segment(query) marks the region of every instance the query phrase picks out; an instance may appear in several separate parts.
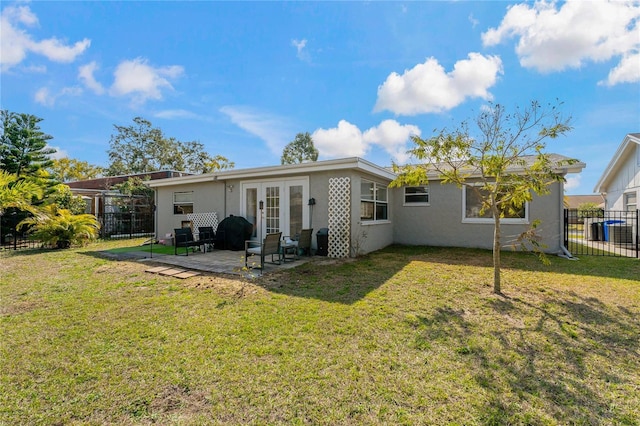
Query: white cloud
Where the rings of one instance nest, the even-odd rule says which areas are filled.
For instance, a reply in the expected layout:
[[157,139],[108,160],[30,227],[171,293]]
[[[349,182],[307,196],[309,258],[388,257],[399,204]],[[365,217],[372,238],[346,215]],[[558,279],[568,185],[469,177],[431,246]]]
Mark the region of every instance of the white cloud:
[[394,72],[388,76],[386,80],[378,89],[378,98],[373,111],[388,110],[396,114],[407,115],[414,115],[424,113],[436,113],[452,109],[462,103],[465,99],[478,97],[490,101],[493,97],[487,90],[496,83],[498,74],[502,74],[502,60],[496,56],[484,56],[478,53],[469,53],[468,59],[458,61],[451,72],[447,73],[435,58],[428,58],[423,64],[419,64],[400,75]]
[[21,71],[28,73],[39,74],[43,74],[47,72],[47,67],[44,65],[30,65],[28,66],[22,67]]
[[388,152],[397,163],[406,163],[410,156],[407,152],[408,148],[407,144],[412,136],[420,136],[421,132],[417,126],[413,125],[402,125],[396,121],[391,119],[382,121],[378,126],[371,128],[364,132],[363,136],[363,140],[368,143],[372,143],[380,146]]
[[291,45],[295,47],[297,51],[297,58],[301,60],[306,62],[310,61],[310,56],[308,52],[305,48],[307,44],[307,40],[306,39],[298,40],[295,39],[291,40]]
[[251,134],[256,136],[264,141],[273,154],[280,156],[284,148],[290,141],[292,132],[291,127],[287,121],[281,117],[251,109],[247,107],[233,106],[220,107],[220,112],[228,116],[234,124]]
[[66,87],[62,89],[57,93],[53,94],[48,88],[42,87],[35,93],[34,97],[34,101],[44,106],[51,107],[55,104],[58,99],[59,98],[67,96],[78,96],[82,94],[82,89],[78,87]]
[[8,6],[2,10],[0,17],[0,66],[3,72],[23,61],[29,52],[40,54],[55,62],[72,62],[90,46],[91,41],[86,38],[72,45],[68,45],[55,37],[38,41],[33,39],[31,35],[22,27],[31,27],[38,24],[38,19],[28,6]]
[[631,83],[640,81],[640,53],[636,53],[624,57],[616,67],[611,70],[606,80],[598,83],[600,85],[613,86],[620,83]]
[[320,128],[313,132],[312,137],[315,146],[322,157],[332,158],[349,157],[355,156],[362,157],[366,152],[368,147],[359,128],[345,120],[340,120],[336,128],[324,129]]
[[407,150],[407,145],[412,135],[420,136],[421,130],[415,125],[403,125],[394,120],[385,120],[378,125],[363,132],[355,125],[345,120],[340,120],[336,128],[324,129],[318,129],[312,133],[314,144],[323,158],[362,157],[369,151],[373,144],[381,147],[392,156],[395,161],[402,163],[408,159]]
[[479,20],[474,17],[473,14],[470,14],[468,17],[469,22],[472,24],[472,28],[477,28],[475,27],[479,24]]
[[66,158],[69,156],[67,151],[64,150],[59,147],[55,146],[47,145],[46,148],[52,148],[56,150],[56,152],[52,154],[49,155],[49,158],[54,159],[59,159]]
[[615,69],[625,77],[618,78],[614,69],[608,80],[609,84],[632,81],[640,81],[640,67],[635,63],[635,73],[625,61],[637,54],[640,47],[640,7],[637,1],[584,1],[580,0],[561,3],[541,1],[537,1],[533,5],[519,4],[509,8],[499,27],[490,29],[482,35],[484,46],[492,46],[512,37],[519,38],[516,48],[522,66],[544,72],[560,71],[569,68],[579,68],[587,61],[600,62],[622,57],[622,61]]
[[72,62],[90,46],[91,42],[90,40],[85,38],[81,41],[77,42],[72,46],[65,45],[63,42],[55,38],[50,38],[52,39],[43,40],[39,42],[31,44],[30,50],[36,53],[39,53],[51,60],[57,62]]
[[95,79],[94,74],[98,67],[96,62],[94,61],[90,63],[79,67],[78,77],[85,86],[90,89],[95,93],[99,95],[103,94],[105,91],[104,87]]
[[569,191],[577,188],[580,187],[581,175],[582,174],[577,174],[566,178],[566,182],[563,188],[567,191]]
[[42,105],[47,106],[53,106],[55,102],[55,97],[53,97],[50,93],[49,89],[45,87],[41,88],[35,93],[34,97],[34,101]]
[[156,68],[148,64],[148,61],[142,58],[135,58],[137,59],[123,61],[117,67],[114,73],[114,82],[110,90],[111,96],[124,96],[131,95],[134,104],[141,104],[150,99],[158,100],[162,99],[162,89],[174,90],[169,80],[179,78],[183,73],[185,68],[176,65]]
[[200,119],[203,118],[193,112],[182,109],[174,109],[172,110],[164,110],[154,113],[154,117],[166,119]]

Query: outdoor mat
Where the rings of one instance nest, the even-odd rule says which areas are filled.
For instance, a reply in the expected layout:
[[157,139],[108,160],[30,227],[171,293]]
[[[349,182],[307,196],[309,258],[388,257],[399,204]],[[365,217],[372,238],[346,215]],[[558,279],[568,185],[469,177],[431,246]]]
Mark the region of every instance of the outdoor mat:
[[182,269],[177,269],[168,267],[160,266],[161,267],[156,267],[146,270],[146,272],[153,273],[180,278],[183,279],[198,275],[201,273],[189,271]]

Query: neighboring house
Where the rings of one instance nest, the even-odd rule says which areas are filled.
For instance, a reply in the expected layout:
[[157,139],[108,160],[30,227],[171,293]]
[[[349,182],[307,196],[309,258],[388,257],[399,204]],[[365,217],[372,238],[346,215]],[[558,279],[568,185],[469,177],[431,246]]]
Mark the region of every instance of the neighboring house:
[[604,198],[600,195],[595,195],[569,195],[565,197],[565,207],[569,209],[577,209],[582,205],[587,203],[596,205],[598,207],[604,209]]
[[[193,215],[216,213],[219,220],[232,215],[244,216],[254,227],[253,238],[261,239],[269,232],[280,232],[294,237],[302,228],[313,228],[315,235],[320,228],[328,228],[328,255],[332,257],[348,257],[377,250],[391,244],[492,248],[493,238],[493,219],[480,216],[479,200],[474,199],[473,192],[449,184],[442,185],[437,175],[430,176],[428,185],[396,188],[387,188],[396,176],[388,169],[359,158],[348,158],[299,164],[225,171],[149,182],[149,186],[156,190],[156,235],[163,236],[182,226],[188,226]],[[503,241],[506,246],[537,219],[541,220],[540,233],[549,253],[561,251],[563,231],[563,182],[551,184],[551,194],[535,198],[525,206],[520,217],[508,218],[502,220]],[[558,167],[557,174],[579,173],[585,164]],[[553,160],[567,159],[556,155]]]
[[638,199],[640,195],[640,133],[631,133],[626,135],[624,139],[619,147],[594,188],[594,192],[599,193],[605,198],[605,210],[628,211],[636,211],[638,208]]
[[151,172],[117,176],[110,176],[66,183],[74,195],[81,196],[86,203],[86,213],[96,215],[101,225],[100,234],[102,238],[139,235],[147,235],[153,232],[154,222],[152,200],[144,196],[127,196],[111,188],[116,185],[135,177],[150,181],[192,175],[189,173],[165,170]]
[[87,204],[87,211],[85,212],[98,216],[102,214],[112,212],[109,206],[111,203],[108,196],[117,196],[117,191],[112,190],[113,186],[124,182],[133,177],[138,177],[144,180],[153,180],[171,178],[192,175],[189,173],[167,170],[144,173],[115,176],[110,176],[84,180],[80,181],[66,182],[65,184],[70,187],[72,193],[82,197]]

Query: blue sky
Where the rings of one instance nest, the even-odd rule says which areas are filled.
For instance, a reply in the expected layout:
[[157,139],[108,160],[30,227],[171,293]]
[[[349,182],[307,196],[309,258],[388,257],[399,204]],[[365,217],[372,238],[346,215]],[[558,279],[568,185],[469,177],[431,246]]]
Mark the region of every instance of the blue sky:
[[640,3],[619,1],[525,2],[462,1],[405,2],[3,2],[1,11],[1,108],[42,117],[41,129],[55,138],[51,142],[60,155],[107,166],[107,152],[114,125],[128,125],[139,115],[180,141],[201,141],[211,155],[222,154],[241,168],[279,164],[283,147],[300,132],[311,132],[322,159],[359,156],[384,166],[405,159],[413,133],[428,138],[435,129],[453,128],[464,119],[473,119],[489,101],[511,107],[528,105],[533,99],[545,103],[562,100],[564,113],[573,117],[574,130],[565,137],[549,142],[547,150],[576,158],[588,164],[581,174],[568,177],[568,194],[589,194],[627,132],[640,132]]

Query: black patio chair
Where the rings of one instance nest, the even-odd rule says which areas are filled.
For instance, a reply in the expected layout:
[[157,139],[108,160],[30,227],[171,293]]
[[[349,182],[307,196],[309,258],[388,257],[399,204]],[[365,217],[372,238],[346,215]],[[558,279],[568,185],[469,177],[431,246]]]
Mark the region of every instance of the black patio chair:
[[211,226],[206,226],[204,227],[198,227],[198,241],[202,242],[204,246],[206,252],[207,245],[212,248],[215,244],[216,233]]
[[179,256],[178,249],[182,247],[186,249],[184,255],[188,256],[189,248],[198,247],[203,245],[203,243],[197,240],[195,240],[192,231],[190,227],[183,228],[174,228],[174,235],[175,239],[174,254]]

